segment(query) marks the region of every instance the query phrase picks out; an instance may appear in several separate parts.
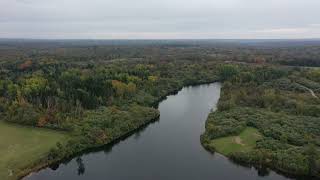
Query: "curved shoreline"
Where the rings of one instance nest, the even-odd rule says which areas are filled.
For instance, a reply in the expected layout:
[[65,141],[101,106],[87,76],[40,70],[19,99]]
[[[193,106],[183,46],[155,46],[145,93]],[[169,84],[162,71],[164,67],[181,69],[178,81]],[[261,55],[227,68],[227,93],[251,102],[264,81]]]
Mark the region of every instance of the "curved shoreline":
[[209,147],[204,141],[201,134],[200,140],[202,147],[208,152],[213,154],[217,153],[222,156],[226,157],[228,160],[237,165],[248,167],[252,168],[253,167],[258,170],[259,169],[265,169],[269,171],[270,170],[275,172],[286,177],[291,178],[302,180],[319,180],[315,177],[311,177],[295,173],[289,172],[284,169],[278,169],[268,165],[264,164],[257,164],[245,162],[238,161],[230,156],[222,153],[212,148],[216,148],[214,147]]
[[[37,172],[50,166],[66,160],[72,158],[78,154],[81,154],[88,151],[99,148],[109,145],[111,145],[116,142],[126,138],[131,135],[138,131],[139,129],[144,127],[145,126],[149,125],[149,124],[158,120],[160,116],[160,114],[158,114],[158,116],[151,119],[139,125],[133,129],[128,131],[120,136],[113,139],[103,145],[92,146],[78,151],[78,152],[66,157],[61,158],[53,160],[50,161],[41,159],[37,162],[36,161],[33,165],[29,165],[32,167],[27,167],[15,175],[14,179],[22,179],[28,176],[33,174],[31,173]],[[180,90],[186,87],[193,86],[204,85],[219,82],[218,79],[213,79],[215,80],[208,81],[191,83],[183,85],[180,87],[171,91],[164,95],[159,97],[150,107],[157,108],[159,104],[160,103],[168,97],[168,96],[177,94]],[[45,162],[40,162],[43,161]]]
[[[217,146],[209,145],[210,141],[206,136],[207,131],[205,128],[205,132],[202,133],[200,137],[200,142],[203,148],[207,151],[212,154],[217,153],[225,157],[229,160],[235,164],[246,167],[250,167],[251,168],[253,167],[258,170],[259,169],[264,169],[270,171],[270,170],[275,172],[286,177],[295,179],[304,180],[317,180],[320,178],[315,176],[310,176],[293,171],[285,170],[287,169],[277,167],[275,166],[271,163],[258,163],[250,162],[243,160],[236,159],[232,154],[227,154],[224,152],[218,150]],[[224,136],[220,137],[219,138],[223,138],[233,136],[238,136],[233,134],[233,135]],[[209,118],[209,114],[206,120],[206,125],[207,123]],[[215,138],[215,139],[219,139],[217,138]],[[249,127],[251,126],[246,126]]]
[[158,120],[160,116],[160,114],[159,113],[156,117],[149,120],[139,125],[134,129],[130,130],[123,134],[107,142],[103,145],[94,146],[86,148],[70,156],[50,161],[46,163],[41,164],[41,163],[37,165],[32,168],[28,169],[26,172],[22,172],[22,174],[18,174],[17,179],[21,179],[30,175],[32,175],[33,172],[37,172],[43,169],[56,164],[59,163],[63,162],[76,156],[84,153],[89,151],[90,152],[95,149],[105,147],[105,146],[115,144],[120,141],[125,139],[135,133],[139,131],[140,129],[145,127],[149,125],[149,124]]

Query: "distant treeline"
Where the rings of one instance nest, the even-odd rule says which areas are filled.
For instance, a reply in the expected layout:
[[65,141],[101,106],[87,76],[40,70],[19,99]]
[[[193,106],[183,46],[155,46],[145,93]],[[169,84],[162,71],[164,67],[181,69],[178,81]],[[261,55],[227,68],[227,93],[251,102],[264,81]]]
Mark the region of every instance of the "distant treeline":
[[66,62],[83,61],[103,61],[108,60],[131,59],[160,60],[168,61],[181,60],[192,60],[196,61],[200,60],[229,61],[264,64],[265,63],[300,66],[319,66],[320,56],[320,40],[24,40],[22,39],[18,40],[2,39],[0,42],[0,65],[5,65],[9,62],[16,61],[22,62],[30,59],[35,60],[52,59],[56,61]]

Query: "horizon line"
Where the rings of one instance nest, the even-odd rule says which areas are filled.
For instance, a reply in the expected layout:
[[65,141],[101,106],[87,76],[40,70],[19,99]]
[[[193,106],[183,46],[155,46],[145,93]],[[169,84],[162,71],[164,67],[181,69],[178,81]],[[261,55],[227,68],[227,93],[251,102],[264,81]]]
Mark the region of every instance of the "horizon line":
[[117,41],[126,40],[320,40],[320,36],[319,38],[19,38],[21,37],[13,38],[9,37],[11,38],[0,37],[0,40],[46,40],[50,41],[66,40],[119,40]]

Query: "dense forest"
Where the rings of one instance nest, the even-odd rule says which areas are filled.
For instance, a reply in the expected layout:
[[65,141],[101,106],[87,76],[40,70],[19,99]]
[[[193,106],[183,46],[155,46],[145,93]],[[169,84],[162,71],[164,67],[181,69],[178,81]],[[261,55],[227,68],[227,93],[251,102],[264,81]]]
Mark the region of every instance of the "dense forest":
[[291,67],[292,66],[320,66],[320,42],[295,42],[295,46],[290,42],[276,43],[272,42],[194,41],[87,41],[21,41],[1,40],[0,48],[0,120],[31,127],[50,129],[68,133],[71,138],[64,142],[58,143],[46,155],[29,166],[13,169],[13,173],[18,177],[27,173],[35,166],[47,165],[89,148],[104,145],[158,118],[160,113],[155,108],[161,99],[185,86],[220,81],[224,82],[218,111],[209,115],[205,134],[201,137],[205,147],[214,152],[214,147],[209,145],[211,140],[221,137],[238,134],[246,127],[256,127],[264,137],[256,143],[256,147],[249,153],[236,152],[229,156],[236,161],[268,166],[289,173],[319,177],[320,163],[319,147],[320,143],[320,99],[320,70],[311,68]]
[[250,151],[233,151],[227,155],[236,162],[245,163],[257,166],[266,166],[286,173],[300,175],[320,177],[320,98],[319,100],[320,73],[320,69],[309,69],[289,68],[266,66],[246,66],[224,65],[220,67],[219,74],[220,79],[224,82],[221,96],[218,105],[218,111],[211,113],[208,118],[206,126],[206,131],[202,136],[202,143],[208,150],[213,151],[220,147],[215,147],[213,141],[218,138],[230,136],[236,136],[249,127],[257,129],[262,135]]
[[[34,162],[35,166],[39,164],[48,164],[69,157],[86,149],[104,145],[158,118],[159,112],[155,108],[158,102],[169,94],[174,93],[184,86],[212,82],[217,80],[216,62],[212,62],[184,60],[175,61],[161,60],[157,61],[153,60],[128,59],[92,61],[75,57],[68,57],[67,61],[44,55],[39,55],[39,58],[32,57],[19,59],[15,61],[2,61],[1,68],[0,93],[0,114],[1,120],[22,125],[52,129],[69,133],[71,137],[68,141],[58,143],[47,155],[39,161]],[[30,170],[28,166],[21,169],[14,169],[14,173],[22,175]]]

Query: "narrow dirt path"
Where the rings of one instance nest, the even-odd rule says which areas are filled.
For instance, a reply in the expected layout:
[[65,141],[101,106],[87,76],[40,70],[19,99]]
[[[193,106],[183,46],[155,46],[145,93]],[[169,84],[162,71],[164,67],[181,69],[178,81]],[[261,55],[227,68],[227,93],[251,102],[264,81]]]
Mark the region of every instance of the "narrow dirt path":
[[315,94],[313,90],[301,84],[298,85],[300,85],[304,88],[308,90],[313,97],[319,99],[319,97]]

